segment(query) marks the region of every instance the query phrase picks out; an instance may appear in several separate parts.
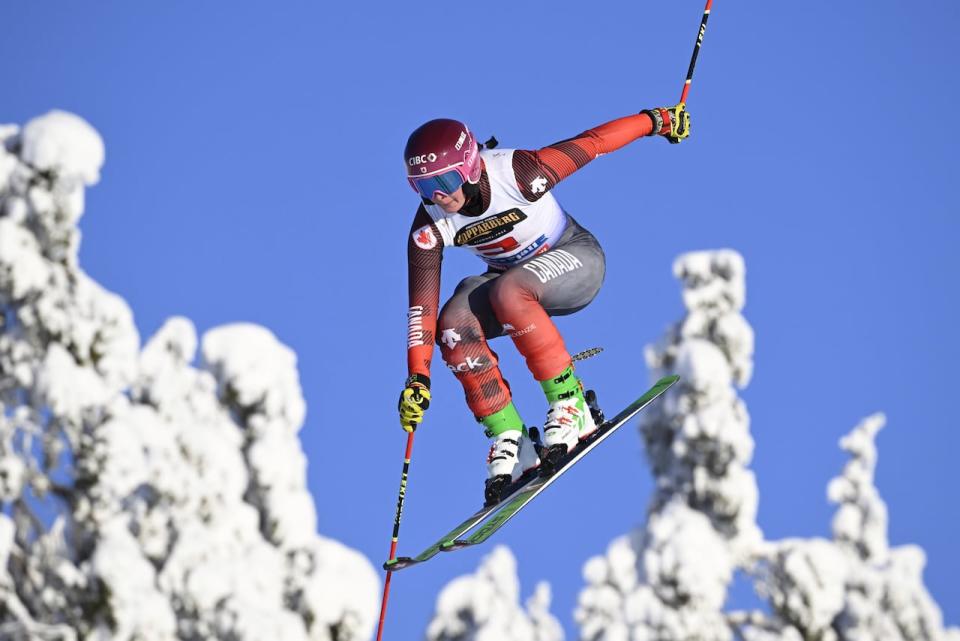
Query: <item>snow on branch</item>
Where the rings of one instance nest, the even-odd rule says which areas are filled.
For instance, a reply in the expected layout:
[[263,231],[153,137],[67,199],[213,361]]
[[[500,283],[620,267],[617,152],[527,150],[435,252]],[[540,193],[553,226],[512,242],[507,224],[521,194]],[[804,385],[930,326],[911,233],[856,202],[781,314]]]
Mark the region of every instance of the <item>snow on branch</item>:
[[852,456],[841,475],[831,480],[827,492],[830,501],[839,505],[833,520],[833,531],[834,539],[865,560],[883,563],[888,559],[889,551],[887,539],[887,510],[873,482],[877,460],[876,435],[886,422],[886,417],[879,413],[866,418],[848,435],[841,439],[840,446]]
[[306,486],[306,461],[297,436],[306,414],[293,353],[265,329],[251,325],[227,325],[198,336],[189,319],[173,317],[142,347],[128,304],[89,278],[78,265],[79,220],[84,210],[84,189],[97,181],[104,158],[103,142],[91,126],[73,114],[53,111],[24,125],[0,127],[0,638],[138,640],[230,638],[335,641],[359,641],[370,636],[375,622],[378,580],[372,566],[355,551],[316,534],[317,516]]
[[549,612],[551,598],[549,584],[539,583],[534,594],[528,599],[526,610],[519,605],[520,588],[515,558],[506,546],[498,546],[483,559],[475,574],[460,577],[448,584],[438,596],[435,615],[428,627],[426,637],[429,641],[461,641],[467,639],[478,641],[563,641],[563,632],[559,623]]

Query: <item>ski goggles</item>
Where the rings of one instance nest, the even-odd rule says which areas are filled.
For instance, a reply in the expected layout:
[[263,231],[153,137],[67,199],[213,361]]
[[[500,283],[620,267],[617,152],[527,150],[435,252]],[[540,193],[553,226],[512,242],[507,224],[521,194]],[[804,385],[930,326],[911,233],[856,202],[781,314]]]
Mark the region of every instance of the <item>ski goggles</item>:
[[408,180],[412,188],[416,191],[424,198],[432,200],[434,193],[440,192],[446,196],[450,195],[457,191],[463,184],[466,180],[457,167],[432,175],[424,176],[409,176]]

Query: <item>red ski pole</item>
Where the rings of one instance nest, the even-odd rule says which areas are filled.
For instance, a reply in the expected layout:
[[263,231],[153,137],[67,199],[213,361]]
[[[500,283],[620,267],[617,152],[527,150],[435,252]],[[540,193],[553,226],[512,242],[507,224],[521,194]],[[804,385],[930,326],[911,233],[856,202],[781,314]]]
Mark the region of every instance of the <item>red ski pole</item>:
[[707,0],[695,45],[680,99],[681,105],[686,103],[696,63],[702,44],[711,10],[712,0]]
[[[395,559],[405,494],[415,432],[411,431],[408,435],[405,455],[394,525],[390,549],[390,560]],[[376,641],[382,641],[382,636],[392,575],[392,571],[387,571],[385,582]]]

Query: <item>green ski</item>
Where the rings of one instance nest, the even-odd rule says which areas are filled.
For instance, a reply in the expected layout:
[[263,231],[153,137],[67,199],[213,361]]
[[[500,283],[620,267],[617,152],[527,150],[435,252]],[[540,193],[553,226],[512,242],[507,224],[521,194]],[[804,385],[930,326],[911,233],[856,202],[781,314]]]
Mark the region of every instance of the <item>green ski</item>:
[[[517,480],[504,494],[505,498],[498,503],[481,508],[425,550],[415,557],[398,557],[383,564],[385,570],[395,572],[428,561],[440,551],[449,551],[482,543],[561,475],[601,442],[677,382],[678,376],[663,377],[647,392],[612,419],[604,422],[596,432],[579,444],[575,450],[562,459],[558,468],[551,474],[538,474],[537,469]],[[467,539],[459,539],[478,526],[482,526]]]
[[400,557],[384,562],[383,569],[393,572],[427,561],[439,552],[443,543],[454,540],[471,530],[486,517],[508,501],[522,488],[537,477],[537,470],[532,470],[527,474],[521,477],[508,488],[500,502],[488,506],[484,506],[428,548],[415,557]]

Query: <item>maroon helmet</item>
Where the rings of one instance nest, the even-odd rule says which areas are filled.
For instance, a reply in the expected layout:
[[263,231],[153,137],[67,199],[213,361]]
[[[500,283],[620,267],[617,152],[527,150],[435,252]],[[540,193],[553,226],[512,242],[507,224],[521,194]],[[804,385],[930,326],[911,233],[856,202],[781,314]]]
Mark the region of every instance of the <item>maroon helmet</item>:
[[436,119],[423,124],[410,135],[406,145],[404,154],[408,180],[412,188],[429,201],[437,191],[447,195],[452,194],[466,182],[475,184],[480,180],[481,168],[478,145],[474,136],[463,122],[450,119]]

